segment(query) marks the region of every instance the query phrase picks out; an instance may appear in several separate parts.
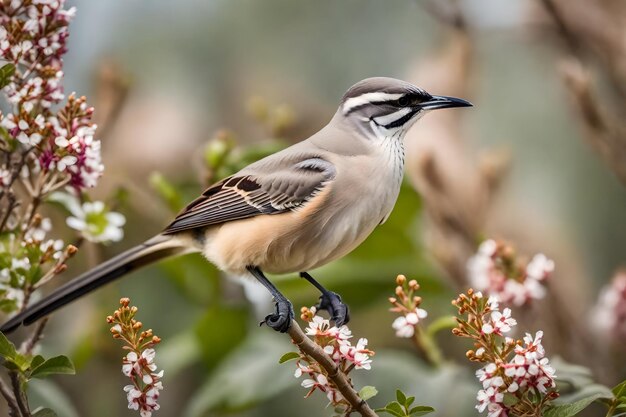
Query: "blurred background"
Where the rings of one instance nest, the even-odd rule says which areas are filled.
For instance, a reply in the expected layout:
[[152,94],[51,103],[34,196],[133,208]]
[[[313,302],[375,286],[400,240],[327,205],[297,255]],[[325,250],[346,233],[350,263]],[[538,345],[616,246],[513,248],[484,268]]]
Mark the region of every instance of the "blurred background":
[[[468,98],[476,107],[427,115],[407,136],[407,177],[393,216],[351,255],[312,273],[352,307],[351,329],[377,352],[372,370],[353,372],[356,385],[375,385],[380,392],[370,403],[382,407],[398,387],[438,410],[438,416],[473,416],[477,383],[463,353],[470,347],[443,331],[437,336],[450,364],[434,370],[415,354],[409,341],[394,337],[387,298],[392,295],[397,273],[419,281],[429,319],[454,312],[449,300],[468,287],[465,264],[483,237],[503,238],[527,256],[541,251],[557,262],[548,297],[519,315],[519,333],[544,329],[548,356],[591,367],[595,379],[610,385],[625,376],[622,335],[603,331],[590,314],[600,292],[624,262],[626,242],[626,45],[626,3],[619,0],[526,0],[394,1],[360,0],[296,2],[290,0],[71,1],[79,9],[70,29],[69,51],[65,58],[65,92],[76,91],[95,107],[106,170],[94,197],[115,202],[127,219],[124,241],[104,248],[86,244],[55,285],[160,231],[179,208],[214,180],[263,155],[309,136],[330,120],[343,93],[354,83],[369,76],[390,76],[413,82],[433,93]],[[291,364],[277,365],[281,355],[292,348],[288,339],[256,324],[271,308],[271,301],[255,283],[223,275],[198,256],[192,255],[146,268],[54,314],[42,345],[45,354],[69,353],[77,367],[77,376],[31,383],[33,404],[48,404],[64,417],[131,416],[122,387],[126,382],[120,370],[122,350],[110,336],[105,317],[117,308],[120,296],[130,297],[142,322],[164,340],[157,348],[157,363],[165,372],[158,416],[330,416],[319,393],[306,401]],[[318,293],[295,276],[274,277],[296,308],[315,304]]]

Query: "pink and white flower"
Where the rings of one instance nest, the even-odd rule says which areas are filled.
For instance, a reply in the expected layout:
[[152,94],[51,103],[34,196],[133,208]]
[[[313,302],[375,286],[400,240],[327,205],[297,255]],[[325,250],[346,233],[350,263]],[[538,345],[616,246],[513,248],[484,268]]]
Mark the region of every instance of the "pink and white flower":
[[504,250],[504,245],[490,239],[483,242],[479,247],[476,254],[467,261],[468,278],[474,289],[484,291],[491,296],[495,296],[502,302],[520,306],[524,305],[532,301],[544,298],[546,293],[545,282],[553,273],[555,266],[554,262],[543,254],[537,254],[532,259],[520,272],[515,268],[510,267],[514,260]]
[[420,308],[416,308],[415,310],[403,316],[396,318],[392,324],[392,328],[397,331],[395,336],[405,338],[411,338],[415,333],[415,328],[421,319],[426,318],[428,314],[426,310]]

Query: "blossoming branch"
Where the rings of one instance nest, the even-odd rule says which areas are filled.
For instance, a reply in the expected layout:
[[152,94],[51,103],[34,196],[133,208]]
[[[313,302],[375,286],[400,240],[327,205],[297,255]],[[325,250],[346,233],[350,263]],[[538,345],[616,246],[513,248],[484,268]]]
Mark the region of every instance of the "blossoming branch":
[[136,306],[130,306],[130,300],[123,297],[120,301],[120,306],[112,315],[107,317],[107,322],[113,325],[110,330],[114,338],[121,340],[125,343],[124,349],[128,351],[123,360],[122,371],[124,375],[130,378],[130,383],[123,388],[127,394],[128,408],[139,411],[141,417],[150,417],[152,413],[160,408],[157,400],[163,387],[161,380],[165,371],[157,371],[157,366],[154,361],[156,353],[153,347],[162,341],[158,336],[154,335],[151,329],[142,331],[143,324],[134,318],[138,310]]
[[533,336],[527,333],[523,341],[506,336],[517,323],[508,307],[501,311],[496,297],[485,298],[481,293],[470,290],[465,294],[461,294],[453,303],[458,309],[457,326],[453,330],[453,335],[473,339],[475,350],[469,350],[466,354],[469,360],[486,364],[475,373],[483,388],[477,394],[478,405],[475,407],[481,412],[487,410],[489,417],[533,415],[542,415],[542,411],[549,405],[551,400],[558,397],[555,382],[556,375],[547,358],[542,343],[543,332],[539,331]]
[[70,227],[78,231],[81,237],[92,241],[103,242],[121,239],[124,220],[120,214],[109,212],[102,202],[89,203],[85,191],[96,185],[104,169],[101,159],[100,142],[94,136],[98,127],[91,121],[94,109],[88,105],[85,98],[72,94],[66,99],[63,89],[63,56],[69,34],[68,27],[76,12],[75,8],[66,9],[64,0],[13,0],[0,3],[0,59],[6,63],[2,68],[2,90],[12,111],[0,115],[0,229],[3,233],[0,241],[0,294],[3,310],[9,312],[24,308],[32,292],[65,269],[65,262],[77,249],[61,240],[47,237],[53,232],[50,220],[39,213],[42,204],[52,199],[56,201],[76,200],[67,222]]

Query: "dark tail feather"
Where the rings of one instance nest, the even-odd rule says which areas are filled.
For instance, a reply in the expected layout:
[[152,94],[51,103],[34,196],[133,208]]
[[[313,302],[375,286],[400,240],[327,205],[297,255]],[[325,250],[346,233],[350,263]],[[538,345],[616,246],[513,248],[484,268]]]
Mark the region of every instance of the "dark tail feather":
[[176,239],[160,235],[124,252],[86,272],[56,290],[51,294],[34,304],[12,318],[0,328],[1,333],[7,333],[11,332],[21,325],[28,325],[49,314],[80,297],[132,271],[146,265],[167,257],[185,252],[185,248],[176,243]]

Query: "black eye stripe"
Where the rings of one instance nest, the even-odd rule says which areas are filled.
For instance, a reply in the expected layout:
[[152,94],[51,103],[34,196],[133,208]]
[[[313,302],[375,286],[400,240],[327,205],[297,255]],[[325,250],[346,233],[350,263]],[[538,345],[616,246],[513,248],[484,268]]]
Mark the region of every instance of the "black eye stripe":
[[403,125],[411,119],[411,118],[421,109],[417,108],[412,110],[408,113],[400,118],[392,122],[385,125],[383,126],[387,129],[389,129],[399,127]]

